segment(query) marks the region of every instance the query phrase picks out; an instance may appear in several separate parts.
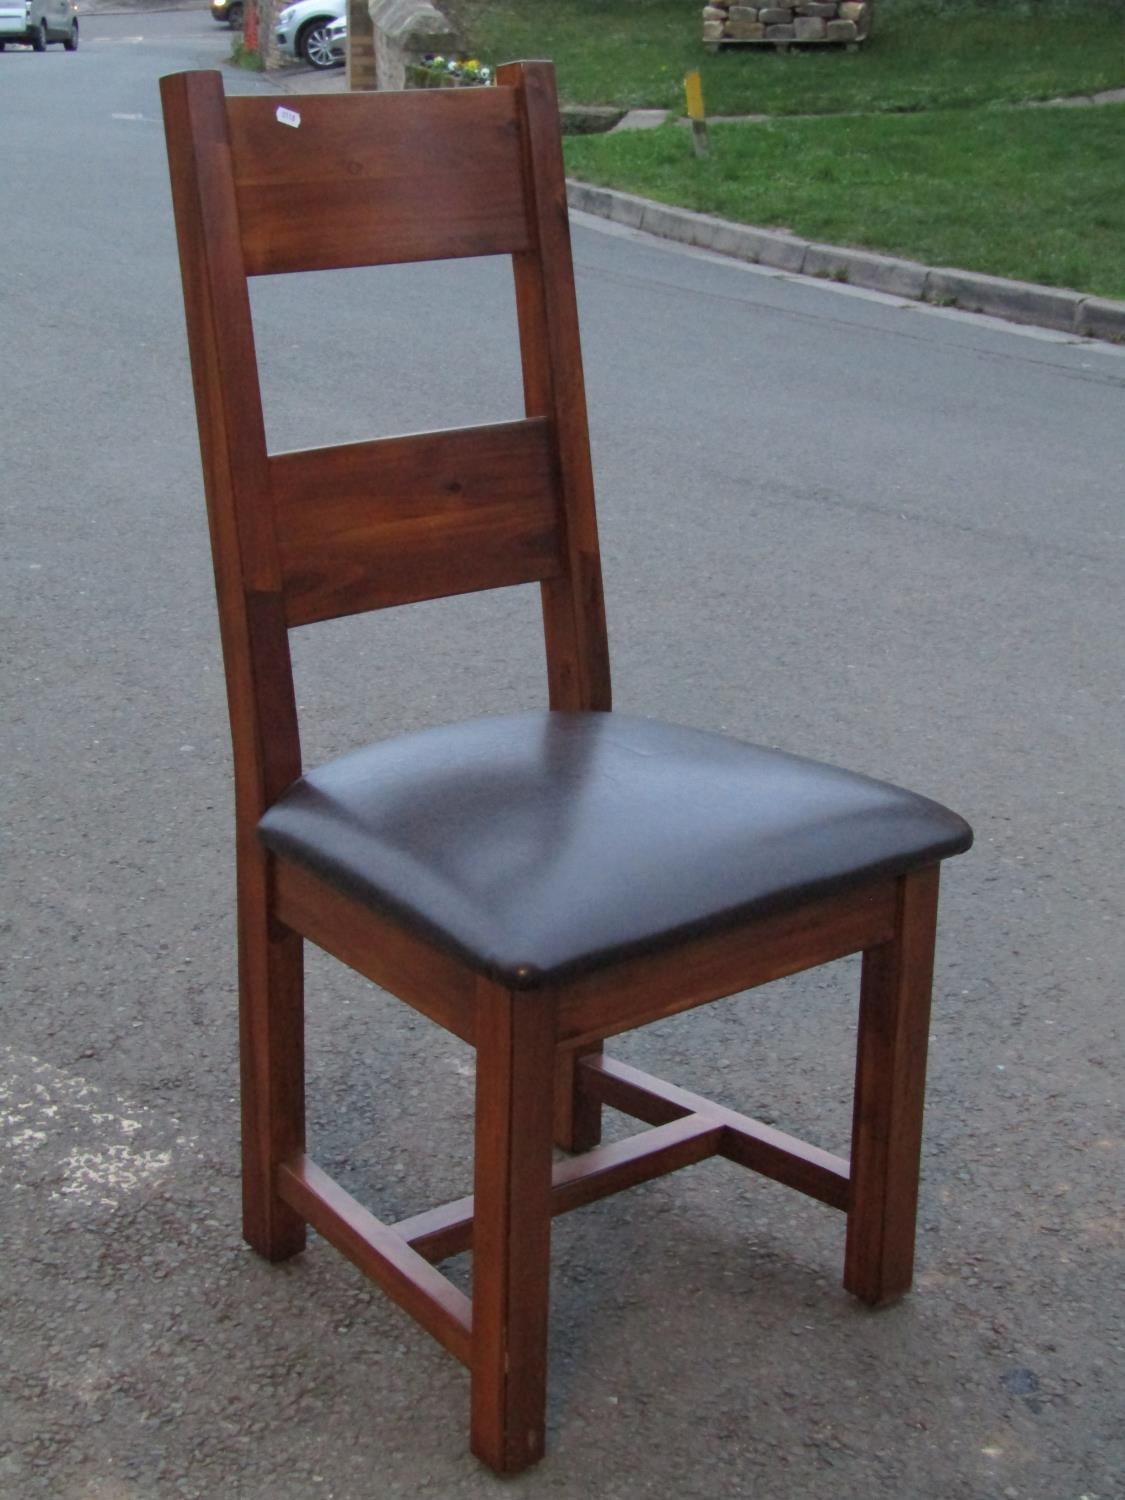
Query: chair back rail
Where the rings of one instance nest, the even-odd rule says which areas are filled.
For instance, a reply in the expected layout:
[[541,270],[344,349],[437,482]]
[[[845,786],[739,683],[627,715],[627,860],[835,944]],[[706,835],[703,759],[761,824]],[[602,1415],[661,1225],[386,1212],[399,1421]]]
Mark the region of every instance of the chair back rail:
[[[288,99],[225,97],[218,72],[173,74],[161,84],[231,710],[240,826],[251,825],[300,771],[300,746],[287,631],[294,626],[395,604],[527,582],[541,585],[550,706],[561,709],[609,709],[609,668],[585,398],[553,71],[545,62],[501,67],[494,88]],[[512,256],[525,398],[523,420],[287,453],[267,454],[248,285],[249,276],[495,254]]]
[[[235,186],[247,275],[341,268],[525,251],[530,242],[523,190],[515,91],[509,88],[420,91],[387,94],[372,101],[365,95],[310,97],[283,102],[280,121],[276,98],[234,98],[227,105]],[[419,142],[425,142],[425,168],[419,171]]]
[[293,626],[345,614],[470,591],[536,581],[559,575],[563,569],[557,499],[558,487],[547,420],[540,418],[276,455],[269,462],[288,625]]

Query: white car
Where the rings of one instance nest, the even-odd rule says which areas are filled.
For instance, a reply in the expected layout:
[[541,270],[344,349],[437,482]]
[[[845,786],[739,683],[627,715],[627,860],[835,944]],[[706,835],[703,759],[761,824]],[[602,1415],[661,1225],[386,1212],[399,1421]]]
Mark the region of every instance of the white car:
[[324,69],[336,66],[342,59],[331,50],[328,33],[330,25],[346,13],[346,0],[300,0],[284,8],[277,16],[277,41],[283,53],[293,58],[303,60],[316,69]]
[[38,52],[44,52],[49,42],[60,42],[68,52],[78,48],[79,26],[75,0],[0,0],[0,52],[9,44],[26,44]]

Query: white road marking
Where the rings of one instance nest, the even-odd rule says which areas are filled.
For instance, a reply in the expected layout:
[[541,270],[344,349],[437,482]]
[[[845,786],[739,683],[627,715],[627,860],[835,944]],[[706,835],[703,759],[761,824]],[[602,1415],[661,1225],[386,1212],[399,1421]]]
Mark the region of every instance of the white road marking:
[[[11,1189],[18,1192],[34,1185],[46,1186],[51,1199],[104,1208],[117,1208],[125,1197],[159,1180],[171,1168],[172,1150],[147,1148],[143,1143],[149,1112],[121,1100],[107,1101],[103,1091],[80,1076],[6,1047],[0,1055],[0,1182],[9,1175]],[[180,1135],[175,1144],[190,1147],[192,1143]]]

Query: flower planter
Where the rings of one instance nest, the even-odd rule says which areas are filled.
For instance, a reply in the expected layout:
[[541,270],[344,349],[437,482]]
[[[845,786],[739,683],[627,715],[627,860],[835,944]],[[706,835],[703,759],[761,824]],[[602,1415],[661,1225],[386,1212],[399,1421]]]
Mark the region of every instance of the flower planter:
[[491,69],[474,61],[448,60],[439,56],[406,66],[406,88],[455,88],[488,86],[492,80]]

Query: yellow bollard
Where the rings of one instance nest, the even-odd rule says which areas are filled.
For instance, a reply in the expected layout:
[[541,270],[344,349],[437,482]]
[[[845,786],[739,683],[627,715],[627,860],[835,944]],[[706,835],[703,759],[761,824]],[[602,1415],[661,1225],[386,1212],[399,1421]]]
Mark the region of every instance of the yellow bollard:
[[697,157],[707,156],[709,152],[709,144],[700,74],[695,70],[685,76],[684,83],[687,109],[687,113],[692,125],[693,145]]

